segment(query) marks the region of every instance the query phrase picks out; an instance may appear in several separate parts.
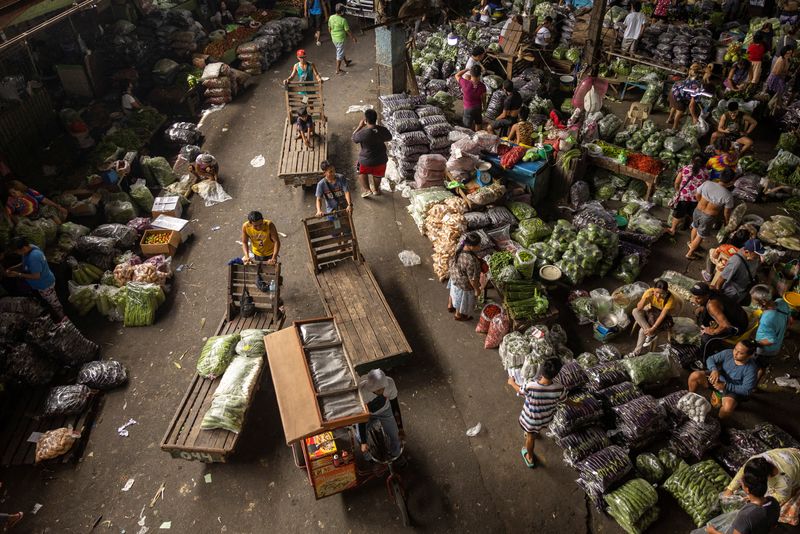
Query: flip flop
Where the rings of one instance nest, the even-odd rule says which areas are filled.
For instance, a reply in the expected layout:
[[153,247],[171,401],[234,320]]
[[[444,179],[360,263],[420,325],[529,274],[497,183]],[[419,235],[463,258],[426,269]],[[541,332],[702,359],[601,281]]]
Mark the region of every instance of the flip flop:
[[527,449],[523,447],[521,450],[521,454],[523,461],[526,466],[527,467],[531,469],[535,467],[535,459],[533,462],[529,462],[526,456],[527,452],[528,453]]
[[458,315],[453,318],[457,321],[470,321],[474,318],[471,316],[458,316]]
[[5,530],[9,530],[22,520],[24,516],[23,512],[19,512],[16,514],[11,514],[9,519],[5,527]]
[[455,313],[456,309],[455,307],[448,307],[447,309],[449,313]]
[[697,255],[693,253],[685,256],[685,258],[691,261],[702,259]]

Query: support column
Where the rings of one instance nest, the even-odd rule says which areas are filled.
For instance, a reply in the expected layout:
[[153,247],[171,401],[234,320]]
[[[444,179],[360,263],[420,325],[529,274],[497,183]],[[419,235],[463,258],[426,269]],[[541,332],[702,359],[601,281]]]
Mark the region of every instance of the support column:
[[399,25],[392,25],[375,28],[376,64],[380,82],[379,91],[381,95],[404,92],[406,88],[406,63],[405,56],[406,30]]
[[585,54],[583,60],[585,64],[590,66],[590,74],[596,76],[599,70],[599,66],[602,61],[602,51],[603,43],[602,39],[603,25],[603,20],[605,13],[607,4],[606,0],[595,0],[592,7],[588,32],[588,40],[585,49]]

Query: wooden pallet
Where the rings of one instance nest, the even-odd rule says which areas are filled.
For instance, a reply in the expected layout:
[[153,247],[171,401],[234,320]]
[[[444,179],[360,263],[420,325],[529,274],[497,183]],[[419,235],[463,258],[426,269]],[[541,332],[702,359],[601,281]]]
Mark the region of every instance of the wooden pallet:
[[[210,430],[202,430],[201,421],[211,404],[213,395],[221,379],[207,379],[195,374],[166,432],[161,444],[161,449],[171,454],[172,458],[179,458],[187,460],[196,460],[206,463],[226,462],[235,449],[239,439],[239,434],[220,429]],[[226,315],[222,320],[215,335],[226,335],[246,329],[264,329],[271,328],[280,329],[283,324],[283,317],[275,323],[271,311],[260,311],[250,318],[237,317],[229,321]],[[259,388],[264,367],[267,365],[265,360],[247,403],[247,409],[244,415],[245,421],[256,392]]]
[[[245,282],[248,292],[253,299],[256,309],[262,311],[270,311],[275,318],[279,317],[280,297],[278,291],[266,293],[258,289],[256,284],[259,268],[257,264],[244,265],[240,264],[229,265],[228,276],[228,300],[227,317],[231,318],[237,315]],[[273,265],[261,263],[261,277],[267,285],[275,281],[276,287],[280,287],[282,280],[280,273],[281,267],[280,263]]]
[[68,453],[51,461],[63,463],[77,462],[82,456],[101,403],[102,393],[95,394],[89,399],[86,409],[80,414],[76,415],[45,418],[39,416],[43,412],[45,400],[50,390],[50,386],[30,387],[19,386],[10,388],[0,400],[0,464],[4,467],[34,464],[36,444],[28,441],[34,431],[40,433],[64,427],[70,427],[80,432],[81,436]]
[[286,118],[283,136],[278,175],[288,185],[303,185],[308,186],[316,184],[321,178],[322,173],[320,168],[321,162],[328,158],[328,130],[326,121],[315,122],[315,130],[318,135],[313,141],[313,149],[307,148],[301,139],[295,139],[296,133],[293,122]]
[[588,161],[598,167],[642,181],[647,185],[645,200],[649,200],[654,192],[659,176],[646,173],[625,165],[619,163],[610,158],[604,157],[590,156]]

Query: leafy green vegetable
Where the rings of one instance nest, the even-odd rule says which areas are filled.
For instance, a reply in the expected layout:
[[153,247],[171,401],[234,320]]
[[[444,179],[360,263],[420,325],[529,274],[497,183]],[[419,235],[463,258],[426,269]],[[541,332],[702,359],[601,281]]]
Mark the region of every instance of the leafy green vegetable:
[[604,499],[608,506],[608,512],[628,534],[640,534],[642,530],[641,526],[637,523],[647,512],[656,506],[658,499],[657,491],[644,479],[638,478],[627,482],[617,489],[605,495]]
[[235,349],[236,345],[240,339],[240,333],[218,336],[213,336],[208,339],[204,345],[197,363],[197,371],[203,378],[215,378],[222,375],[235,355]]

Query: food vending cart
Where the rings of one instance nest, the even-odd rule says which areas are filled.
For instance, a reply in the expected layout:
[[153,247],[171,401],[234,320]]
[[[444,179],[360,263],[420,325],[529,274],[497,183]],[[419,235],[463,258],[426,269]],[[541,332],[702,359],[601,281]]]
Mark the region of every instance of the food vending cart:
[[287,443],[292,448],[297,466],[305,470],[316,499],[331,496],[388,474],[386,482],[390,497],[398,506],[404,525],[410,525],[402,482],[393,467],[393,461],[371,461],[362,456],[355,437],[355,425],[368,422],[369,413],[358,389],[358,376],[351,362],[334,318],[327,317],[293,322],[292,326],[264,337],[272,379]]

